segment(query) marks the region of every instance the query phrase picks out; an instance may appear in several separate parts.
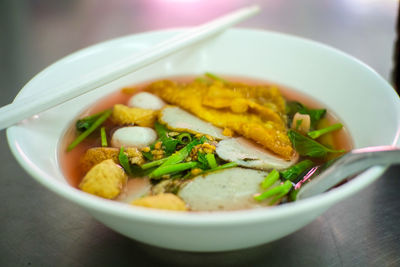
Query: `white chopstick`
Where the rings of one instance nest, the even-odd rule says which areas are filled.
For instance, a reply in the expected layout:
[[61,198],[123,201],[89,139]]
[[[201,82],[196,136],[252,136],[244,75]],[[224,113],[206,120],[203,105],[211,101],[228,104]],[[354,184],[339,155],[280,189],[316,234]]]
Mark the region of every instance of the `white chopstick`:
[[138,54],[135,54],[125,59],[102,67],[77,80],[46,91],[36,95],[15,100],[14,102],[0,108],[0,130],[8,127],[34,115],[81,95],[124,76],[157,61],[171,54],[208,38],[258,13],[260,9],[257,5],[243,8],[209,22],[196,27],[175,36],[152,47]]

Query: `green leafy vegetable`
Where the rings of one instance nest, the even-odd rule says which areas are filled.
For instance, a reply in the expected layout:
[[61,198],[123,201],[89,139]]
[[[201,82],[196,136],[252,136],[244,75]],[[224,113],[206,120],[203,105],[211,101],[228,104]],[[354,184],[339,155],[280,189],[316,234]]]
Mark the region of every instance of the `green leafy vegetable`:
[[297,112],[301,114],[308,114],[310,117],[312,127],[313,126],[322,118],[323,118],[326,113],[326,109],[310,109],[305,106],[302,104],[296,101],[291,101],[286,104],[286,110],[287,114],[290,118],[294,118],[293,117]]
[[145,170],[148,169],[158,166],[165,162],[168,158],[163,158],[158,160],[157,160],[149,162],[150,163],[146,163],[142,165],[141,164],[141,168]]
[[143,156],[148,160],[151,161],[155,160],[154,159],[154,157],[152,153],[151,152],[153,149],[154,151],[156,141],[155,143],[154,143],[149,146],[150,150],[146,152],[145,151],[141,151]]
[[295,181],[298,176],[300,175],[306,170],[312,167],[315,164],[310,160],[304,160],[300,162],[286,170],[281,172],[282,177],[287,180],[294,181]]
[[82,118],[77,121],[75,125],[77,130],[81,132],[85,131],[91,127],[99,117],[103,115],[107,110],[105,110],[89,116]]
[[221,165],[218,166],[214,168],[210,169],[204,172],[212,172],[220,170],[234,167],[238,166],[236,162],[231,162]]
[[168,132],[168,129],[163,125],[158,122],[155,122],[155,123],[154,127],[156,132],[159,137],[164,136],[166,136]]
[[201,138],[196,139],[198,143],[198,144],[202,144],[209,140],[207,137],[203,136],[199,137]]
[[286,114],[291,118],[298,112],[305,107],[300,103],[296,101],[288,101],[286,104]]
[[131,167],[128,156],[124,153],[124,147],[121,146],[119,153],[118,158],[120,164],[128,175],[132,176],[133,173],[132,172]]
[[289,138],[291,141],[295,149],[299,154],[303,156],[318,157],[323,157],[327,155],[327,153],[341,153],[346,151],[344,150],[335,150],[328,148],[309,138],[304,136],[297,132],[289,129],[288,134]]
[[166,139],[162,139],[162,143],[164,148],[165,148],[165,154],[167,155],[171,155],[176,149],[177,144],[179,143],[178,140],[177,140],[170,138],[164,138]]
[[193,148],[195,146],[200,143],[199,142],[198,140],[194,140],[188,144],[180,150],[176,152],[167,158],[167,160],[160,166],[165,166],[178,163],[183,161],[189,154]]
[[292,184],[290,181],[287,181],[282,184],[272,188],[260,194],[258,194],[254,195],[254,199],[258,201],[262,201],[268,198],[275,196],[274,199],[271,200],[269,204],[272,205],[276,203],[281,198],[289,192],[293,185]]
[[155,124],[155,129],[159,137],[159,141],[161,141],[163,146],[165,150],[165,153],[167,156],[172,154],[176,149],[176,147],[179,143],[179,140],[172,138],[167,135],[168,131],[168,129],[163,125],[157,122]]
[[103,147],[107,147],[108,145],[107,138],[106,136],[105,127],[101,127],[101,146]]
[[149,148],[151,148],[151,150],[147,152],[142,151],[142,155],[148,160],[152,161],[154,158],[152,153],[151,152],[152,149],[154,149],[154,146]]
[[89,128],[82,133],[67,147],[67,151],[71,151],[74,148],[80,143],[96,129],[111,115],[112,111],[113,110],[106,110],[91,124]]
[[[168,166],[171,165],[175,165],[185,160],[189,155],[191,151],[196,145],[201,144],[208,140],[206,137],[203,136],[198,139],[197,138],[193,140],[184,147],[178,151],[169,156],[168,157],[156,162],[157,163],[150,162],[143,165],[142,166],[150,168],[159,165],[159,167],[153,171],[150,175],[150,177],[159,177],[159,175],[154,175],[159,172],[159,169],[163,169]],[[166,132],[166,128],[160,124],[156,124],[158,134],[163,136]],[[201,162],[196,162],[196,166],[202,166]]]
[[280,175],[278,171],[275,169],[273,169],[266,177],[261,184],[261,186],[263,189],[267,189],[268,188],[272,185],[278,180]]
[[304,109],[299,111],[299,113],[304,114],[308,114],[310,117],[311,121],[311,125],[314,126],[326,113],[326,109],[307,109],[305,106]]
[[182,171],[196,167],[198,163],[196,162],[186,162],[184,163],[180,163],[167,165],[165,166],[161,166],[152,172],[149,176],[151,178],[157,178],[163,175],[169,174]]
[[199,165],[198,167],[204,170],[208,169],[210,168],[207,160],[206,155],[205,153],[198,152],[197,159],[198,163],[199,161]]
[[165,167],[179,163],[186,159],[190,153],[194,146],[200,144],[201,140],[199,139],[195,139],[180,150],[169,156],[170,157],[165,158],[165,160],[158,168],[153,171],[152,176],[153,177],[159,177],[154,175],[153,173],[157,173],[159,169],[163,169]]
[[198,167],[204,170],[208,169],[212,169],[218,167],[214,154],[210,153],[204,153],[198,152],[197,161],[199,162],[199,166]]
[[336,123],[336,124],[331,125],[325,128],[309,132],[307,135],[313,139],[315,139],[327,133],[341,129],[344,126],[340,123]]

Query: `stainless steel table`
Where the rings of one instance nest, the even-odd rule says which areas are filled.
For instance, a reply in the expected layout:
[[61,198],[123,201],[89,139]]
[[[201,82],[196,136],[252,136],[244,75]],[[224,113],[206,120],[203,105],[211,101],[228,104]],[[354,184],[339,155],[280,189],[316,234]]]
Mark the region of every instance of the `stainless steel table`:
[[[142,244],[124,237],[108,229],[93,219],[83,210],[39,185],[19,167],[9,151],[4,130],[0,135],[0,266],[194,266],[400,266],[400,170],[400,166],[391,167],[383,177],[366,189],[349,199],[340,203],[309,225],[293,234],[277,241],[254,248],[224,253],[189,253],[166,250]],[[366,62],[385,78],[390,79],[398,2],[394,0],[305,0],[301,1],[279,0],[257,1],[233,0],[174,0],[62,1],[40,0],[24,1],[2,0],[0,4],[0,106],[9,103],[23,85],[35,74],[49,64],[69,53],[97,42],[127,34],[157,29],[198,24],[228,11],[250,3],[259,3],[263,8],[262,14],[240,25],[289,33],[319,41],[340,49]]]

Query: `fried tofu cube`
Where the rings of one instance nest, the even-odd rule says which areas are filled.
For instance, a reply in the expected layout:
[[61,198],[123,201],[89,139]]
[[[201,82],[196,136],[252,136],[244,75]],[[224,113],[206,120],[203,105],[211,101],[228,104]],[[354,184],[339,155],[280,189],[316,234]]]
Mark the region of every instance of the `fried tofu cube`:
[[[81,159],[80,164],[81,168],[84,173],[88,172],[92,167],[101,162],[108,159],[112,159],[115,163],[119,163],[118,156],[119,152],[119,148],[107,147],[95,147],[87,150]],[[136,148],[132,147],[128,147],[123,151],[129,158],[131,164],[135,164],[140,165],[145,162],[142,153]]]
[[94,166],[85,176],[79,185],[79,187],[82,191],[101,197],[108,199],[113,199],[119,195],[123,187],[126,183],[128,178],[123,169],[111,159],[108,159]]
[[119,104],[114,105],[114,106],[111,118],[116,124],[123,125],[137,125],[145,127],[152,127],[157,119],[157,111],[153,110],[133,107],[129,107],[125,105]]
[[175,195],[170,193],[163,193],[157,195],[147,196],[134,200],[131,204],[133,205],[140,206],[157,209],[171,210],[180,211],[185,211],[187,210],[185,202],[182,199]]

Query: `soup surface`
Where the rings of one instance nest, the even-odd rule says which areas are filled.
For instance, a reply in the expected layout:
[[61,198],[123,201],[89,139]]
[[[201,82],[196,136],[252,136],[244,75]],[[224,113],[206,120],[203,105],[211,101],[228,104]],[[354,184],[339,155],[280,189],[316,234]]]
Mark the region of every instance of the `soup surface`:
[[230,77],[222,78],[208,72],[204,77],[175,77],[124,88],[104,98],[85,111],[67,131],[60,148],[60,163],[69,183],[73,186],[97,196],[144,207],[186,211],[234,210],[270,206],[294,200],[297,190],[303,184],[302,178],[312,167],[322,164],[352,149],[352,142],[349,134],[333,113],[311,98],[293,90],[274,84],[244,78]]

